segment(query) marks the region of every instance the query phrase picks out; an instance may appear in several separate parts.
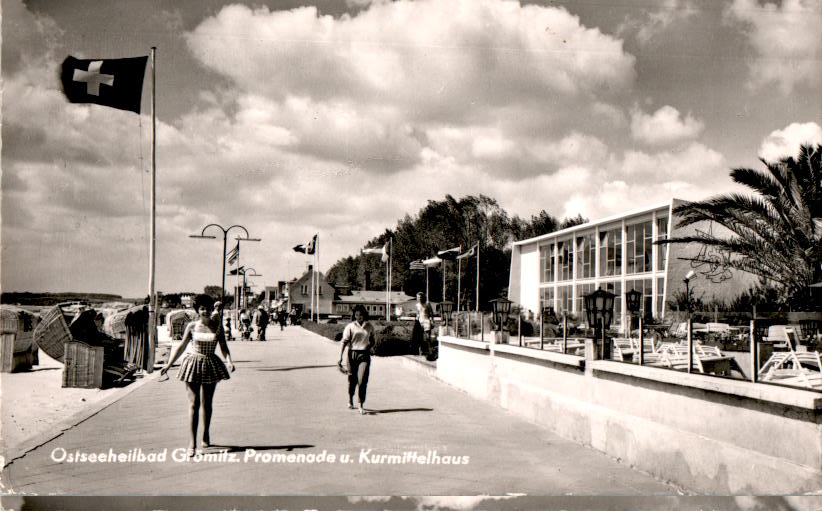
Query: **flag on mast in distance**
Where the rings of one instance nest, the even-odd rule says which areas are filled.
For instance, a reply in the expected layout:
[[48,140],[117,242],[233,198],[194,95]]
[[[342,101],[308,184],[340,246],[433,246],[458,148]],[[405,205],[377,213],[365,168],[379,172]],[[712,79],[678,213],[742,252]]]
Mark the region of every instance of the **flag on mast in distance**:
[[227,263],[229,264],[233,264],[238,260],[239,256],[239,241],[238,241],[236,246],[230,251],[227,257]]
[[316,242],[317,240],[318,234],[315,234],[312,239],[308,243],[295,246],[292,248],[296,252],[303,253],[307,255],[311,255],[315,253]]
[[67,99],[73,103],[92,103],[133,112],[140,113],[144,77],[148,56],[117,59],[79,59],[69,56],[63,61],[61,73],[62,88]]
[[229,275],[236,275],[241,274],[245,271],[244,266],[241,266],[238,268],[230,270]]
[[437,255],[442,259],[448,260],[452,260],[456,258],[459,254],[462,248],[459,247],[454,247],[449,249],[438,251]]
[[370,248],[362,249],[362,254],[381,254],[381,259],[384,263],[388,261],[388,242],[383,247],[379,248]]
[[409,267],[410,270],[425,270],[426,266],[422,260],[416,260],[410,262]]
[[461,259],[465,258],[472,257],[475,255],[476,251],[476,246],[478,245],[474,244],[466,253],[461,254],[457,256],[457,259]]
[[438,257],[434,256],[434,257],[427,259],[423,260],[422,262],[426,267],[431,266],[435,266],[441,263],[442,261],[443,260]]

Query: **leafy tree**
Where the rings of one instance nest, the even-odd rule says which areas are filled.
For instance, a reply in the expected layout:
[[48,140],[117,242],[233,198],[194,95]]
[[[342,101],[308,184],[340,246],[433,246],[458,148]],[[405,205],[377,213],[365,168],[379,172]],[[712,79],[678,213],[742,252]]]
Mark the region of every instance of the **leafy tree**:
[[743,168],[732,169],[731,174],[732,180],[753,190],[754,195],[730,194],[717,196],[703,201],[686,203],[676,208],[674,213],[682,217],[677,226],[682,227],[705,221],[718,223],[731,231],[728,237],[702,233],[670,239],[670,243],[698,243],[729,252],[732,256],[726,264],[731,268],[749,272],[773,284],[779,293],[780,301],[794,308],[804,308],[812,304],[809,286],[820,279],[819,265],[822,260],[822,166],[820,162],[821,146],[802,146],[797,157],[786,157],[774,163],[761,159],[766,171]]
[[204,287],[203,294],[209,295],[215,300],[221,300],[222,296],[221,297],[222,290],[221,286],[208,285]]
[[[511,218],[494,199],[484,195],[463,197],[459,199],[447,194],[442,201],[430,200],[415,216],[405,215],[392,231],[388,229],[368,242],[365,247],[383,247],[390,239],[392,248],[392,290],[402,290],[410,295],[425,290],[425,272],[408,269],[411,261],[430,258],[439,251],[459,246],[465,252],[478,242],[480,251],[480,278],[479,303],[482,308],[488,307],[488,300],[499,295],[508,285],[508,274],[510,266],[510,245],[514,241],[555,231],[560,223],[544,210],[527,220],[517,217]],[[342,258],[328,270],[328,279],[338,285],[349,286],[353,289],[365,289],[366,273],[369,277],[369,290],[385,290],[385,264],[375,255],[358,255]],[[446,297],[454,302],[458,279],[456,270],[461,267],[462,304],[476,306],[476,258],[463,258],[461,266],[451,260],[444,263]],[[437,302],[442,300],[443,265],[428,269],[430,300]],[[577,222],[584,221],[580,216],[569,221]]]

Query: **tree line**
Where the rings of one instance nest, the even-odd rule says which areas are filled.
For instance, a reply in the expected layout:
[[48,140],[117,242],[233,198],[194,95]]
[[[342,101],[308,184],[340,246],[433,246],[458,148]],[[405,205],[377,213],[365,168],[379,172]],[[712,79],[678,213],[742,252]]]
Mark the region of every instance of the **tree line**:
[[[459,247],[463,253],[479,242],[479,309],[489,309],[489,300],[505,294],[508,286],[512,242],[552,232],[586,222],[580,215],[560,220],[544,210],[528,219],[510,215],[492,198],[484,195],[463,197],[459,199],[447,194],[441,201],[430,200],[415,216],[406,214],[393,229],[387,229],[367,242],[365,248],[383,247],[390,239],[392,250],[392,291],[402,291],[411,296],[426,291],[426,270],[410,270],[410,262],[431,258],[439,251]],[[445,274],[445,299],[457,302],[457,270],[460,270],[460,299],[463,308],[474,308],[476,304],[476,256],[463,258],[460,265],[455,261],[447,261],[428,269],[429,301],[443,301],[443,270]],[[332,265],[327,274],[327,279],[337,287],[345,286],[351,289],[386,290],[386,266],[378,256],[358,254],[340,259]]]

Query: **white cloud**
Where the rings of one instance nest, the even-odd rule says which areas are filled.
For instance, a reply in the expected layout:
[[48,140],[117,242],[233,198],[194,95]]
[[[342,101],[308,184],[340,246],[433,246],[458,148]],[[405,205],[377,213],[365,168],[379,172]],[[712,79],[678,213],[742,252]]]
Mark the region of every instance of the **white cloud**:
[[727,13],[728,18],[742,23],[748,28],[747,32],[748,38],[758,57],[750,63],[750,85],[755,88],[763,88],[770,84],[777,84],[783,93],[788,94],[796,87],[802,84],[817,87],[822,83],[822,38],[819,31],[822,24],[822,4],[817,0],[784,0],[778,3],[764,2],[757,0],[734,0]]
[[822,127],[818,124],[814,122],[806,123],[793,123],[782,129],[773,131],[763,140],[758,153],[760,157],[769,162],[775,162],[786,156],[794,157],[799,153],[799,149],[802,144],[811,145],[822,144]]
[[698,137],[704,128],[704,124],[691,116],[690,112],[683,120],[679,111],[674,107],[667,105],[660,108],[654,113],[649,115],[636,108],[631,113],[631,135],[636,140],[651,145],[673,144]]
[[637,40],[643,46],[648,44],[656,37],[664,32],[676,22],[680,22],[694,16],[697,12],[691,2],[676,0],[667,0],[659,3],[657,10],[645,12],[643,16],[629,17],[617,28],[617,34],[622,34],[634,32]]
[[507,500],[516,497],[510,496],[483,496],[435,496],[409,497],[417,502],[417,509],[422,510],[439,509],[462,510],[474,509],[486,501]]

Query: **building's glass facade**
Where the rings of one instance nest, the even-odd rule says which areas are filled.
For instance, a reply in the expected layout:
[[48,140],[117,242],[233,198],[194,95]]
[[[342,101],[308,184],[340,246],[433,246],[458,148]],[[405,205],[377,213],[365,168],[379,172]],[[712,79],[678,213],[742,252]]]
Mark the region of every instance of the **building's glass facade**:
[[600,287],[617,295],[614,310],[614,326],[624,327],[623,314],[625,307],[624,293],[634,288],[642,293],[641,312],[646,318],[659,317],[664,312],[665,292],[665,273],[667,261],[667,245],[655,245],[654,241],[665,239],[669,236],[668,210],[659,209],[638,216],[587,227],[583,226],[576,230],[543,240],[539,246],[539,302],[541,307],[552,306],[557,313],[566,312],[579,315],[584,313],[584,296]]

